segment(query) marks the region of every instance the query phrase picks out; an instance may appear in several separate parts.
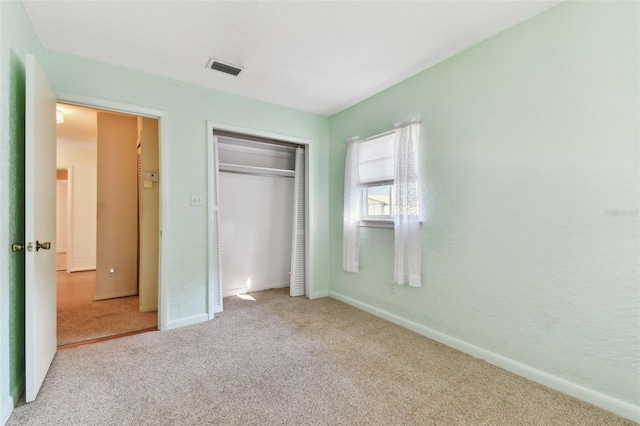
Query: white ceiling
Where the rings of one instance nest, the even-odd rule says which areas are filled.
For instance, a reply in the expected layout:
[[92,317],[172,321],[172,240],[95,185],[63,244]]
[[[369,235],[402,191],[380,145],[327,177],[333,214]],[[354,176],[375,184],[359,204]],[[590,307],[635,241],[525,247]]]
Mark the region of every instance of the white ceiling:
[[[384,2],[354,1],[313,2],[299,1],[280,2],[264,1],[249,2],[195,1],[36,1],[24,0],[26,10],[43,45],[48,48],[232,93],[323,115],[331,115],[405,79],[458,52],[555,5],[559,1],[465,1]],[[210,57],[245,68],[238,78],[234,78],[205,68]]]

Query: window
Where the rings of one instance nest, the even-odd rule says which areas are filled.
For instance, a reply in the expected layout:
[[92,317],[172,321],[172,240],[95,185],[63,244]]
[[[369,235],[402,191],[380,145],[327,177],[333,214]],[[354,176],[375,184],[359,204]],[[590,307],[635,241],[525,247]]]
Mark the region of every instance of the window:
[[361,215],[363,220],[393,220],[393,191],[394,185],[382,185],[384,186],[366,187],[361,189],[362,195],[362,213]]
[[394,196],[394,133],[390,132],[379,136],[359,142],[358,163],[358,172],[361,196],[361,217],[363,226],[370,226],[372,221],[380,222],[385,221],[392,225],[394,210],[393,204]]
[[390,132],[363,140],[357,136],[347,139],[348,145],[346,155],[343,224],[343,268],[348,272],[357,273],[359,269],[359,225],[394,227],[394,282],[415,287],[421,287],[421,272],[422,234],[420,230],[420,212],[419,206],[420,194],[419,146],[420,122],[416,119],[394,124],[395,131]]

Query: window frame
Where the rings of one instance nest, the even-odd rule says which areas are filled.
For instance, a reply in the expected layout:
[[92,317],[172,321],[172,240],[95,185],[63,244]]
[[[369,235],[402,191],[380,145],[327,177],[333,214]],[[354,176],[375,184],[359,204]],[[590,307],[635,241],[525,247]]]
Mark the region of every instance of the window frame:
[[[360,206],[360,220],[372,222],[393,222],[393,217],[394,213],[393,202],[395,194],[395,184],[392,182],[382,182],[378,184],[362,186],[360,189],[360,197],[362,198]],[[375,188],[383,188],[385,187],[389,187],[388,191],[389,193],[389,214],[374,215],[369,213],[369,204],[368,200],[369,190]]]

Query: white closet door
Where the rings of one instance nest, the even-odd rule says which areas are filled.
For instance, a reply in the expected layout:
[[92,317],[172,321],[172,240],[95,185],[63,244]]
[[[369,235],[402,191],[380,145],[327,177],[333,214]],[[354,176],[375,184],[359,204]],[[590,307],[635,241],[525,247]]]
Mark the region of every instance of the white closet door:
[[295,174],[294,179],[294,199],[292,251],[290,286],[290,296],[301,296],[305,295],[306,270],[306,252],[305,229],[305,156],[304,148],[296,148]]
[[219,180],[218,137],[213,136],[212,140],[213,142],[209,147],[209,163],[208,167],[209,181],[208,207],[209,259],[208,284],[209,293],[208,298],[209,312],[209,319],[213,319],[214,314],[223,310],[222,286],[220,260],[220,242],[219,231],[220,227],[219,218]]

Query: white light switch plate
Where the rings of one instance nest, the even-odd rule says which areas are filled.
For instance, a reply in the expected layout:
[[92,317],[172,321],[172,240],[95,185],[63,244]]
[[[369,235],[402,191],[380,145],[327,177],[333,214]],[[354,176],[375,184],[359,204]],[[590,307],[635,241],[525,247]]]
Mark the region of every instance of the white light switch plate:
[[191,194],[190,203],[191,206],[204,206],[204,196],[201,194]]

